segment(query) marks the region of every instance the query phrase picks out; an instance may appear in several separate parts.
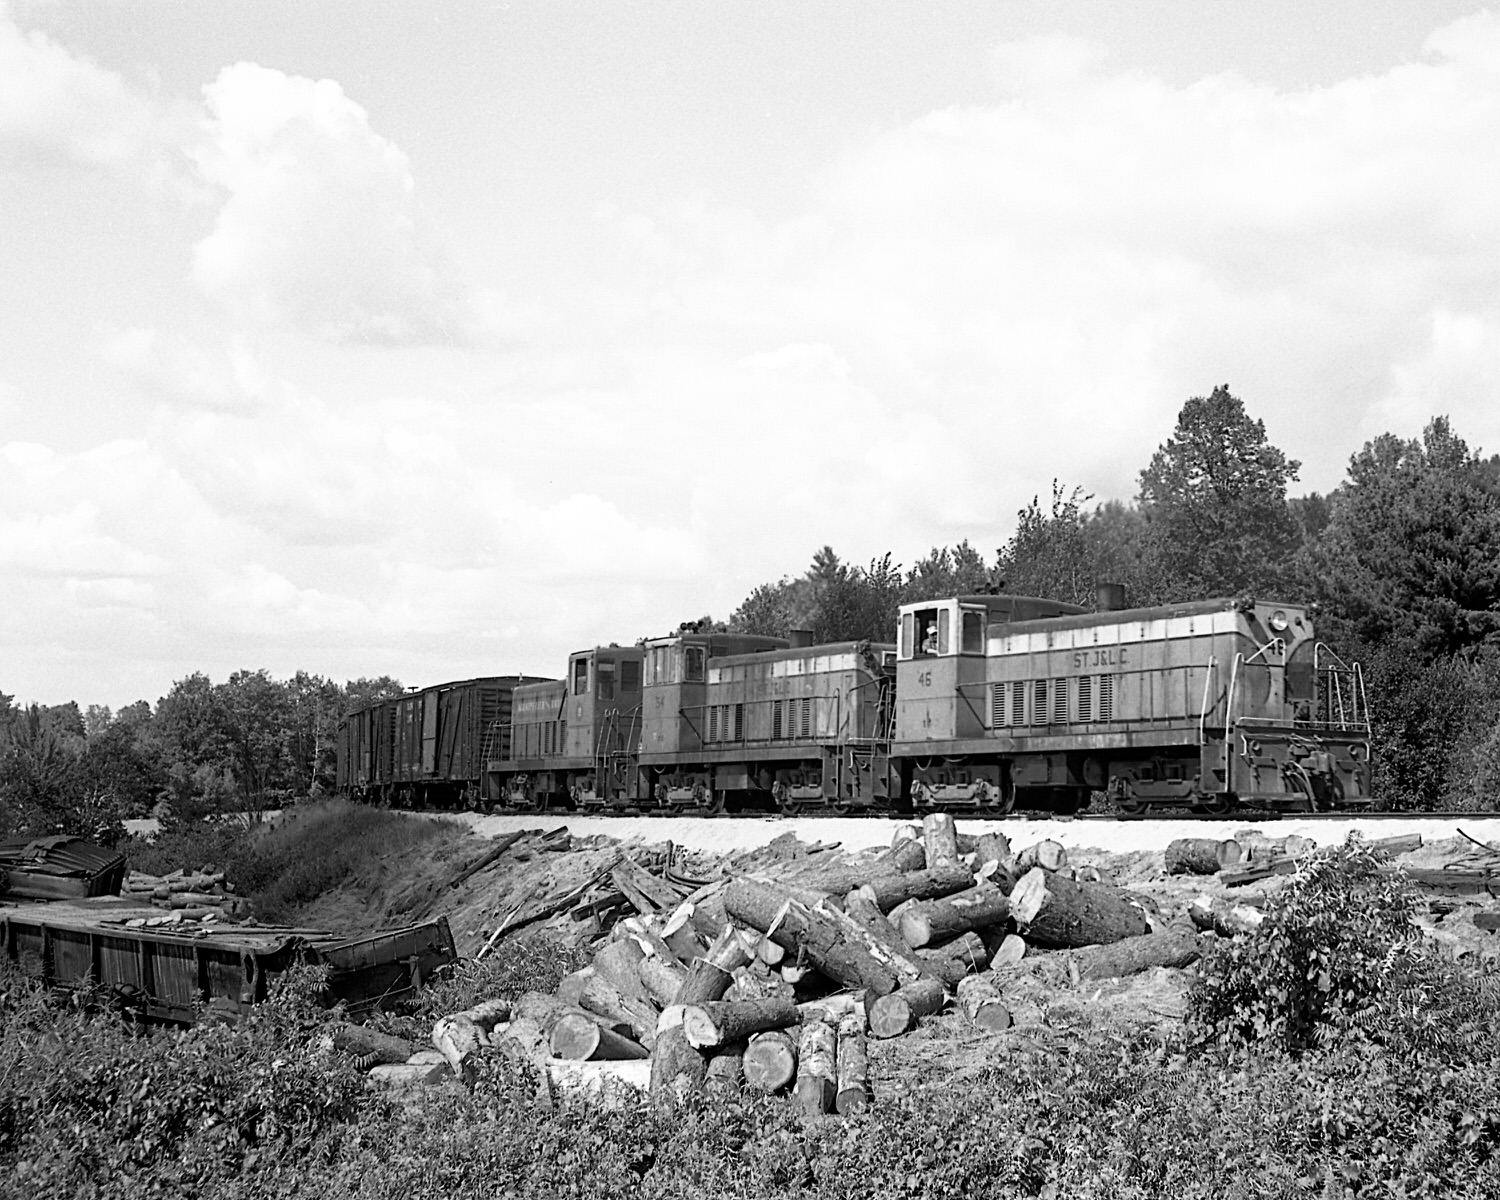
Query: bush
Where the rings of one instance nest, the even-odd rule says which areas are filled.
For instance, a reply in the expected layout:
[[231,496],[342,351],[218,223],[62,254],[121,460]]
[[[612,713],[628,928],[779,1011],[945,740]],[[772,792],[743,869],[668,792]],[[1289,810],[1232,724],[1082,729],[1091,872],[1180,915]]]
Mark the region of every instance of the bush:
[[1343,846],[1322,851],[1308,858],[1285,888],[1268,899],[1265,921],[1254,934],[1219,942],[1201,964],[1190,1000],[1189,1024],[1201,1037],[1237,1045],[1267,1041],[1297,1053],[1339,1034],[1375,1028],[1383,1005],[1389,1014],[1420,972],[1411,890],[1403,874],[1388,870],[1376,853],[1351,836]]

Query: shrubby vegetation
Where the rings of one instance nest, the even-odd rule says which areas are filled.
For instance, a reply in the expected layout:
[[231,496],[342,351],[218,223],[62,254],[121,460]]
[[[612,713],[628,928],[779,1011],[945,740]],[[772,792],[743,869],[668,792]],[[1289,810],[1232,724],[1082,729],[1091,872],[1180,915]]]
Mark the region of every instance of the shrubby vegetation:
[[[1325,853],[1276,900],[1261,934],[1223,946],[1204,963],[1189,1028],[1175,1040],[1084,1028],[1046,1039],[996,1038],[990,1063],[963,1076],[921,1075],[881,1089],[881,1102],[865,1115],[805,1127],[782,1097],[659,1110],[644,1101],[613,1110],[541,1105],[530,1073],[498,1055],[483,1060],[469,1092],[454,1085],[402,1103],[368,1090],[349,1065],[322,1048],[323,1013],[309,1003],[318,980],[301,975],[245,1023],[138,1037],[107,1012],[59,1005],[13,975],[0,975],[0,1195],[304,1197],[664,1197],[1075,1197],[1081,1200],[1296,1197],[1476,1197],[1500,1194],[1500,1077],[1494,1072],[1500,999],[1487,969],[1429,957],[1408,935],[1412,898],[1402,877],[1378,873],[1367,851],[1354,844]],[[556,943],[540,938],[504,944],[493,961],[466,971],[404,1020],[418,1033],[435,1014],[485,997],[551,989],[572,963]],[[1269,973],[1271,987],[1248,987],[1257,968]]]
[[400,683],[387,677],[355,680],[343,685],[301,672],[283,682],[262,671],[238,671],[220,685],[197,673],[177,682],[154,708],[143,699],[116,712],[94,704],[81,712],[76,704],[15,707],[11,697],[0,693],[0,837],[68,833],[113,845],[123,836],[125,819],[155,816],[168,828],[232,814],[252,822],[263,812],[331,793],[334,781],[337,725],[347,711],[376,699],[403,693]]

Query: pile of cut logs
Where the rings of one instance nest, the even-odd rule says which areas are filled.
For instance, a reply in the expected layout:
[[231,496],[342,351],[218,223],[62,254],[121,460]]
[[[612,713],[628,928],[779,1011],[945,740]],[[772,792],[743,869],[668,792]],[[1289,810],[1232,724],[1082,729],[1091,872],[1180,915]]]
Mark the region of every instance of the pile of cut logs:
[[513,1004],[495,1000],[437,1022],[432,1041],[460,1077],[483,1046],[525,1058],[557,1078],[560,1064],[584,1061],[669,1101],[704,1092],[789,1089],[807,1117],[858,1111],[870,1102],[865,1038],[899,1037],[952,1002],[977,1027],[995,1031],[1041,1024],[1051,989],[1161,966],[1188,966],[1200,953],[1199,933],[1188,925],[1163,926],[1149,898],[1115,885],[1091,867],[1070,867],[1063,846],[1045,841],[1015,854],[1003,834],[961,837],[950,815],[933,813],[921,825],[900,828],[889,850],[861,866],[835,867],[796,884],[748,875],[719,880],[677,896],[684,883],[654,876],[625,857],[608,868],[636,914],[617,923],[589,966],[565,979],[555,995],[525,994]]
[[182,924],[188,922],[210,922],[241,917],[246,911],[245,901],[233,894],[233,884],[226,883],[223,871],[206,868],[197,872],[178,870],[162,877],[132,870],[125,882],[121,895],[138,900],[148,900],[152,906],[168,911],[161,917],[131,919],[126,925],[138,927],[150,927]]

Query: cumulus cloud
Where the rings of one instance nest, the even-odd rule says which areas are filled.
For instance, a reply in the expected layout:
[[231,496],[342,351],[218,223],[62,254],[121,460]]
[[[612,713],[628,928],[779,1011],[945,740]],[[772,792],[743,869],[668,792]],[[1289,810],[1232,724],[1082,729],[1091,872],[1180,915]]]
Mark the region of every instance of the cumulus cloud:
[[147,396],[181,406],[243,412],[252,407],[267,385],[244,338],[232,338],[227,345],[211,348],[182,335],[146,328],[133,328],[117,332],[107,338],[101,351],[105,361],[128,377]]
[[71,53],[39,32],[24,32],[0,6],[0,160],[60,160],[93,167],[148,170],[153,174],[163,169],[178,129],[170,110],[154,102],[118,75]]
[[212,231],[195,249],[194,278],[242,321],[289,326],[332,341],[406,344],[463,342],[471,336],[475,318],[465,293],[422,228],[410,162],[393,143],[371,129],[366,112],[330,80],[312,81],[246,62],[227,68],[205,89],[209,142],[195,153],[202,176],[226,195]]

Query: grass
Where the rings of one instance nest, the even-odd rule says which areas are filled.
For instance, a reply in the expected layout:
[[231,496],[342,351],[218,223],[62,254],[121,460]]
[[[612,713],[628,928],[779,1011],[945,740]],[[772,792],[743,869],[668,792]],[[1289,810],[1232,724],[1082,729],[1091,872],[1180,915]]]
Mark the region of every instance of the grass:
[[381,862],[429,853],[442,843],[462,840],[466,831],[459,823],[410,816],[345,801],[332,801],[291,810],[278,825],[251,834],[226,866],[241,893],[248,895],[258,918],[273,922],[293,920],[299,908],[352,880],[367,878]]
[[274,923],[294,921],[299,908],[354,880],[370,879],[386,864],[412,860],[457,843],[466,835],[463,826],[453,821],[420,818],[339,800],[289,808],[276,825],[246,827],[233,823],[203,822],[163,830],[152,840],[132,839],[126,850],[132,868],[160,875],[179,868],[191,871],[210,865],[223,869],[239,894],[248,897],[257,918]]

